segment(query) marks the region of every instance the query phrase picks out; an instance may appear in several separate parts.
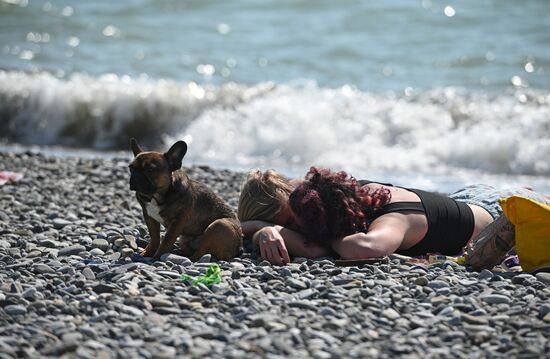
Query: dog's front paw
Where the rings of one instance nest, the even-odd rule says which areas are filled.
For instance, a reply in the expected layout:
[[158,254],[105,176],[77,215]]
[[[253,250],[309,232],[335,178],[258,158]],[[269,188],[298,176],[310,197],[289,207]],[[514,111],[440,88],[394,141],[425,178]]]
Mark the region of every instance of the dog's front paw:
[[152,263],[153,261],[151,257],[144,257],[137,253],[135,253],[130,257],[133,262],[148,263]]
[[153,250],[148,244],[145,249],[140,252],[139,255],[143,257],[151,257],[155,254],[155,250]]

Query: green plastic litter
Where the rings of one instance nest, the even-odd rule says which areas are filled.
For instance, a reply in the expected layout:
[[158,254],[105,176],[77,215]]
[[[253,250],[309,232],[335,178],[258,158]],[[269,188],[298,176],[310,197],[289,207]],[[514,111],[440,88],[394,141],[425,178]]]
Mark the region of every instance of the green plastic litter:
[[210,265],[205,274],[197,277],[193,277],[186,274],[181,274],[181,279],[184,281],[190,280],[193,286],[201,283],[209,287],[214,284],[220,283],[221,279],[221,269],[216,263]]

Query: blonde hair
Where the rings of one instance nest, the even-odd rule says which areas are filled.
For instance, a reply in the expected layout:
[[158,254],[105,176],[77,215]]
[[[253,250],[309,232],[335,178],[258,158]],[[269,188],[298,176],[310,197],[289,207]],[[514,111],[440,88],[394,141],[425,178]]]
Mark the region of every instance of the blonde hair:
[[262,173],[260,170],[254,170],[248,173],[247,178],[242,187],[239,201],[237,214],[240,221],[255,220],[261,220],[271,222],[281,209],[283,203],[288,200],[289,195],[294,189],[287,178],[279,174],[273,170],[268,170]]

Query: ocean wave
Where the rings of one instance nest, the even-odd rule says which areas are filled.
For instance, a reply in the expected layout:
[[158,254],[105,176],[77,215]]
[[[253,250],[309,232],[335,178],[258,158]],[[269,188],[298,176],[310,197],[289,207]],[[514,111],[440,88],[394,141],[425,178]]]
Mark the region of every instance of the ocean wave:
[[402,93],[368,93],[349,86],[337,88],[323,88],[307,81],[283,84],[263,83],[254,85],[230,84],[219,86],[206,86],[195,83],[109,75],[91,77],[80,73],[63,80],[47,73],[32,74],[0,71],[0,136],[10,141],[28,144],[63,145],[99,149],[127,149],[129,137],[137,137],[145,147],[163,148],[176,139],[185,139],[190,145],[188,159],[197,162],[229,164],[245,167],[304,167],[315,165],[346,169],[355,173],[370,171],[424,172],[453,174],[462,170],[478,170],[484,173],[543,175],[550,175],[550,91],[520,89],[496,95],[469,92],[454,88],[443,88],[424,91],[406,90]]
[[66,80],[45,72],[34,74],[0,71],[0,112],[2,119],[0,126],[0,136],[8,140],[25,144],[50,145],[58,145],[99,149],[118,149],[127,148],[129,137],[142,138],[145,145],[156,146],[160,145],[162,136],[176,133],[190,124],[205,110],[220,107],[229,108],[260,94],[271,90],[274,85],[268,83],[252,87],[230,83],[220,87],[210,86],[202,86],[194,82],[179,83],[171,80],[152,80],[146,77],[133,78],[109,74],[98,77],[93,77],[83,74],[74,74]]

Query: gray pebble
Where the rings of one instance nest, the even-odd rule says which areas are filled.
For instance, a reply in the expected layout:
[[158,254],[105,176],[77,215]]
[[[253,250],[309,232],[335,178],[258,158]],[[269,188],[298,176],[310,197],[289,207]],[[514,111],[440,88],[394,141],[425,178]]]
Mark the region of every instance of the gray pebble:
[[53,225],[55,229],[61,229],[70,224],[71,224],[71,222],[67,220],[60,218],[54,218],[52,222]]
[[84,246],[80,245],[73,245],[63,248],[59,249],[58,254],[60,256],[65,256],[76,255],[84,251],[86,251],[86,249]]
[[35,299],[36,295],[37,292],[35,287],[29,287],[22,293],[22,297],[26,299]]
[[94,292],[98,294],[105,293],[112,293],[117,289],[116,286],[108,284],[102,283],[96,285],[92,288]]
[[539,314],[538,312],[539,319],[543,319],[549,312],[550,314],[550,304],[548,303],[544,303],[539,309]]
[[511,279],[512,283],[517,284],[521,284],[526,281],[533,280],[534,278],[533,276],[527,273],[522,273],[517,275],[516,275]]
[[417,285],[424,286],[428,285],[429,282],[427,278],[423,276],[422,276],[415,279],[415,284]]
[[110,248],[110,244],[109,243],[106,239],[101,238],[97,238],[92,241],[91,245],[93,248],[97,248],[104,252],[105,252]]
[[132,256],[135,252],[135,250],[131,248],[127,247],[120,249],[120,254],[121,258],[128,258]]
[[210,263],[211,261],[211,256],[212,258],[211,254],[207,254],[209,253],[205,254],[196,262],[199,263]]
[[386,317],[391,320],[394,320],[400,317],[400,315],[398,312],[391,308],[388,308],[382,311],[382,315]]
[[503,295],[497,294],[486,294],[488,295],[481,296],[481,299],[486,302],[490,304],[509,304],[511,301],[509,297]]
[[82,273],[87,280],[94,280],[96,277],[94,273],[89,267],[86,267],[82,269]]
[[428,283],[428,287],[435,289],[445,288],[449,287],[449,283],[446,282],[441,280],[433,280]]
[[494,274],[490,271],[486,269],[484,269],[479,273],[478,278],[480,280],[489,280],[493,275]]
[[187,266],[192,264],[191,260],[189,258],[173,254],[168,253],[161,255],[161,261],[170,262],[174,263],[175,264],[183,266]]
[[290,277],[287,277],[285,281],[285,285],[300,290],[306,289],[307,287],[307,285],[302,281],[301,280]]
[[550,285],[550,273],[548,272],[540,272],[536,274],[536,279],[545,284]]
[[55,271],[49,266],[45,264],[37,264],[33,266],[33,271],[36,273],[44,274],[49,273],[54,273]]
[[23,315],[27,313],[27,308],[21,305],[8,305],[4,307],[4,311],[9,315]]
[[93,248],[93,249],[89,251],[90,255],[95,256],[103,256],[105,254],[104,251],[99,248]]

